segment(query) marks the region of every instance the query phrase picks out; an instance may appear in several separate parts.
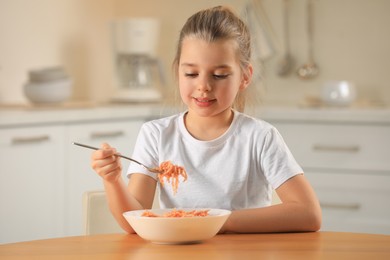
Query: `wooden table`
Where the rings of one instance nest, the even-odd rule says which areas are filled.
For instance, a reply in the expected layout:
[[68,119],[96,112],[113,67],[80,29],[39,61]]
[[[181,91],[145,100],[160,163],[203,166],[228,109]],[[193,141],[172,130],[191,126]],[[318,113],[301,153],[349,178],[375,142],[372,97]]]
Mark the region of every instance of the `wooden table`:
[[164,260],[169,259],[199,259],[203,260],[224,259],[237,259],[241,260],[252,259],[354,259],[368,259],[372,260],[383,259],[390,259],[390,235],[379,235],[331,232],[316,232],[314,233],[253,234],[232,234],[218,235],[213,238],[198,244],[180,245],[163,245],[155,244],[145,241],[136,235],[116,234],[72,237],[32,241],[0,245],[0,259],[120,259]]

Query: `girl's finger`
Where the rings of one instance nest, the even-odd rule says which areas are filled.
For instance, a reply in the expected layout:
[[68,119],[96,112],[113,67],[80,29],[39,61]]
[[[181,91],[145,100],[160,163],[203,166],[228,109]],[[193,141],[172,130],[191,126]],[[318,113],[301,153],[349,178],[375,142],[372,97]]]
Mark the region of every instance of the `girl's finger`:
[[109,177],[115,175],[119,175],[121,174],[121,170],[122,168],[120,163],[114,162],[116,163],[112,163],[99,168],[96,170],[99,176],[100,176],[103,178],[111,178]]

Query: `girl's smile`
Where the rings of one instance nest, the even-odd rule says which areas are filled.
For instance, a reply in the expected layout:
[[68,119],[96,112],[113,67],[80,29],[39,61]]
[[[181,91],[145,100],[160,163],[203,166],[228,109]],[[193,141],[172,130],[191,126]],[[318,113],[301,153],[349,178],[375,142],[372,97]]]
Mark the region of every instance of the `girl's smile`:
[[200,107],[208,107],[215,103],[216,101],[216,99],[212,99],[199,97],[198,98],[194,97],[193,99],[194,99],[196,104]]

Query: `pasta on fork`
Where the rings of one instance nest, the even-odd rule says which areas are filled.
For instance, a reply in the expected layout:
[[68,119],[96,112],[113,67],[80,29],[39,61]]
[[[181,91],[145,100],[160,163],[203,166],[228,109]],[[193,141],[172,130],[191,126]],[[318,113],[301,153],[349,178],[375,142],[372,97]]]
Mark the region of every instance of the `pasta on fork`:
[[176,194],[178,189],[179,181],[179,177],[182,176],[183,180],[183,182],[187,180],[187,174],[184,168],[184,167],[172,164],[172,162],[168,161],[163,161],[158,168],[156,168],[160,173],[159,172],[158,177],[159,181],[163,187],[164,183],[164,177],[166,181],[172,185],[173,193]]

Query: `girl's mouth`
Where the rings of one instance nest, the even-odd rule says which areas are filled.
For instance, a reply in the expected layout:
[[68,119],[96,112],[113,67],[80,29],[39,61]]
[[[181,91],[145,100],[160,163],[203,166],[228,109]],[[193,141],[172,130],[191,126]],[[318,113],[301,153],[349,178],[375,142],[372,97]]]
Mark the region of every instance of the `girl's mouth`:
[[201,107],[207,107],[213,104],[216,100],[217,99],[201,98],[194,98],[196,97],[193,98],[196,104]]

